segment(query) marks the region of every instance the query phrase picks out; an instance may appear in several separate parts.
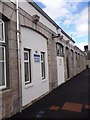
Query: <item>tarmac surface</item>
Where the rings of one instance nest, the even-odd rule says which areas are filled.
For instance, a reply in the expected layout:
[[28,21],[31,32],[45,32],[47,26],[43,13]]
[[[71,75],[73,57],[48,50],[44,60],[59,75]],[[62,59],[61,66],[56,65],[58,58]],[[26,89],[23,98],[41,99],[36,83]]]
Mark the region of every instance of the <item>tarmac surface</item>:
[[14,119],[25,118],[23,119],[30,118],[89,118],[90,116],[90,69],[86,69],[86,70],[69,80],[61,85],[57,88],[52,91],[47,95],[34,103],[29,107],[24,110],[20,113],[18,113],[10,118],[9,118],[10,120]]

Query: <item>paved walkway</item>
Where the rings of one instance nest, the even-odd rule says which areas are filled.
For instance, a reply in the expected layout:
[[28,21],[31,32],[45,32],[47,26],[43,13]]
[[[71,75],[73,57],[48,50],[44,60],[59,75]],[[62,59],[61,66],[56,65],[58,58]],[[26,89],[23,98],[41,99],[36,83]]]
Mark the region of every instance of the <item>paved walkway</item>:
[[20,113],[17,114],[11,118],[9,119],[22,118],[88,118],[90,113],[90,95],[89,97],[90,89],[90,69],[87,69],[70,80],[60,86],[56,89],[54,90],[49,94],[32,105]]

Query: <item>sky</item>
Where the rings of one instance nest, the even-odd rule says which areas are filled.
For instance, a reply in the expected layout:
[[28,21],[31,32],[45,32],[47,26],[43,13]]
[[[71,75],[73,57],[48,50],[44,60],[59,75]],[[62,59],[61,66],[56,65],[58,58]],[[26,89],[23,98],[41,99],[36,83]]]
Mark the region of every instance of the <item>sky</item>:
[[66,33],[74,39],[76,43],[74,44],[76,45],[82,50],[84,50],[84,45],[88,45],[88,4],[89,6],[88,1],[90,0],[34,0],[51,18],[66,32]]

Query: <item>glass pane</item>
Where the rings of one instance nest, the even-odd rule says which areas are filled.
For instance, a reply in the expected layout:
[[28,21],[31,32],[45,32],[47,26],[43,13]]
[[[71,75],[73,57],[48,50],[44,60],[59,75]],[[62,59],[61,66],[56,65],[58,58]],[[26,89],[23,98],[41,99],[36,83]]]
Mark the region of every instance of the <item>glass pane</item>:
[[43,54],[41,52],[41,61],[43,61]]
[[5,73],[4,66],[4,62],[0,62],[0,86],[6,85],[5,84]]
[[24,52],[24,60],[28,60],[28,52]]
[[27,62],[24,63],[24,67],[25,73],[24,71],[25,77],[25,82],[29,81],[29,63]]
[[3,61],[4,59],[4,47],[0,47],[0,61]]
[[42,79],[43,77],[43,63],[41,63],[41,67],[42,73]]
[[42,67],[42,77],[45,78],[45,64],[43,62]]
[[0,24],[0,40],[4,41],[3,40],[3,24]]
[[45,53],[41,53],[41,58],[42,60],[41,65],[42,77],[43,78],[45,78]]

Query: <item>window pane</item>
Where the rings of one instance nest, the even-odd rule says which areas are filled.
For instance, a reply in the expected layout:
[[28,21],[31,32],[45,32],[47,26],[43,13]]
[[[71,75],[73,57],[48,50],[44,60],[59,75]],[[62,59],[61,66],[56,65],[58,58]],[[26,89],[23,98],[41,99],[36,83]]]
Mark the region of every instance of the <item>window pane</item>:
[[43,54],[41,52],[41,62],[43,59]]
[[28,60],[28,52],[24,52],[24,60]]
[[4,66],[4,62],[0,62],[0,86],[6,85],[5,84],[5,71]]
[[42,76],[43,78],[43,63],[41,63],[41,64]]
[[41,69],[42,75],[42,79],[45,79],[45,53],[41,53]]
[[25,82],[29,81],[29,63],[27,62],[24,63],[25,76]]
[[61,44],[57,43],[56,46],[57,56],[62,56],[63,54],[63,46]]
[[4,47],[0,47],[0,61],[3,61],[4,59]]
[[45,78],[45,64],[43,62],[42,66],[43,66],[42,74],[43,72],[43,78]]
[[3,41],[3,24],[0,24],[0,40]]

